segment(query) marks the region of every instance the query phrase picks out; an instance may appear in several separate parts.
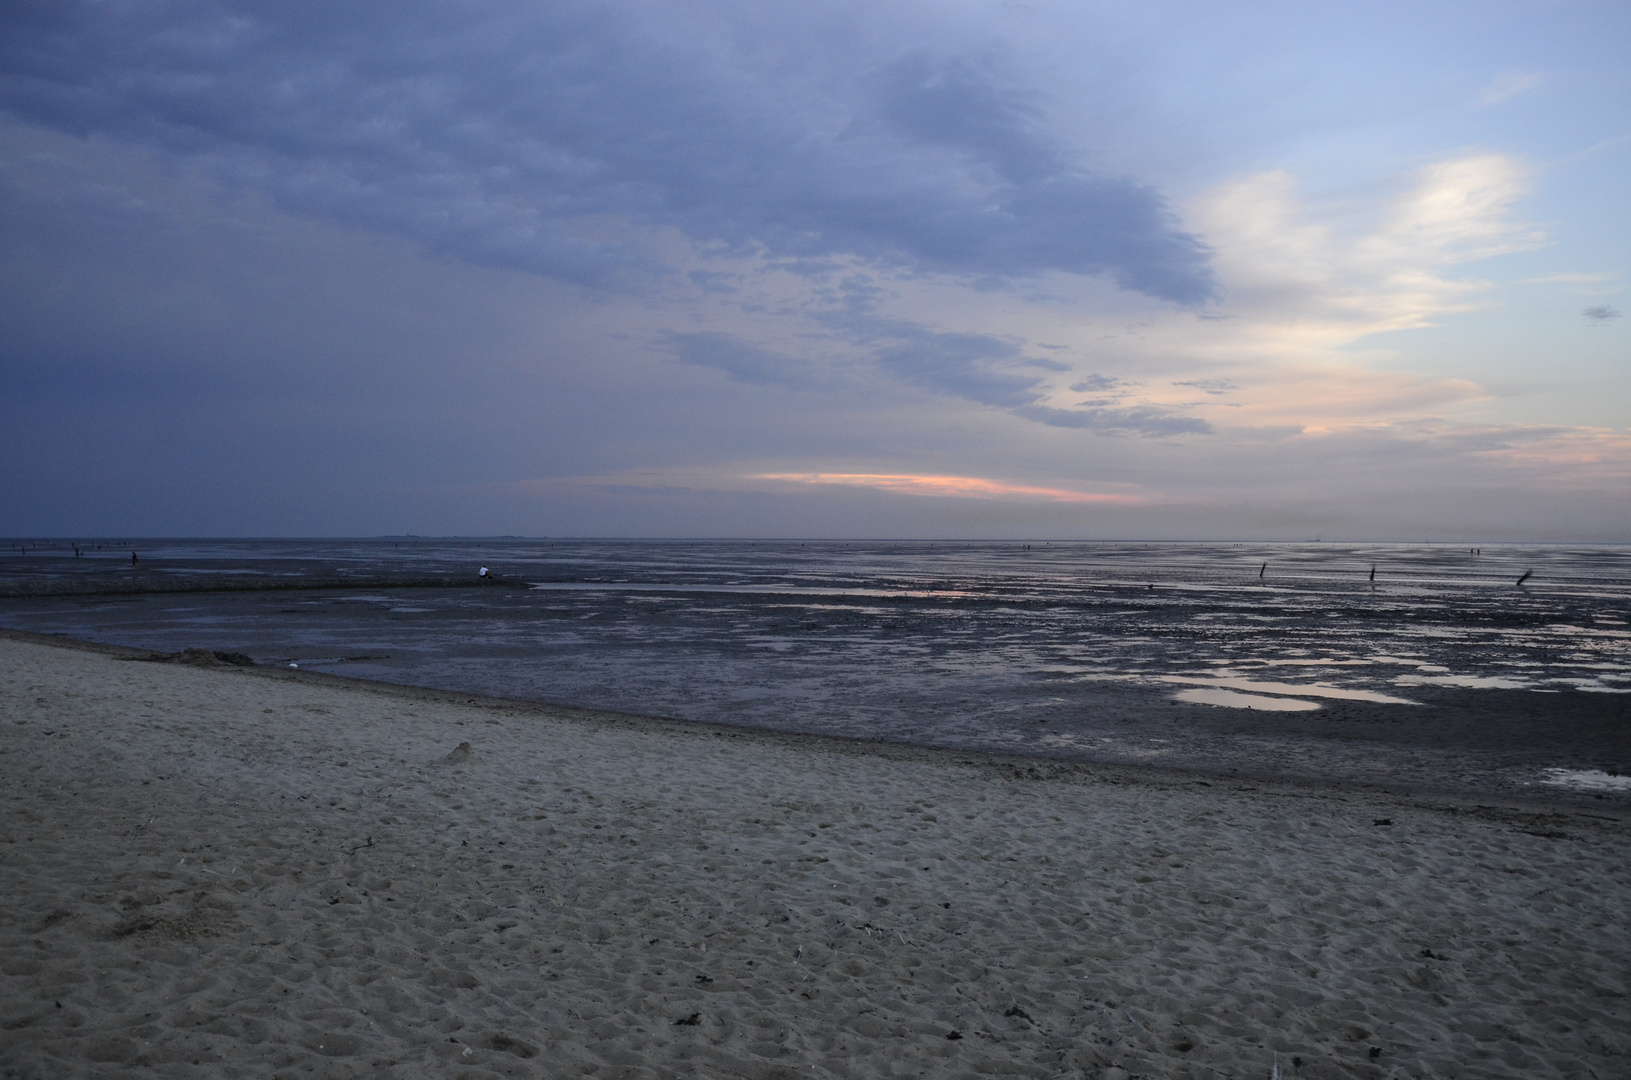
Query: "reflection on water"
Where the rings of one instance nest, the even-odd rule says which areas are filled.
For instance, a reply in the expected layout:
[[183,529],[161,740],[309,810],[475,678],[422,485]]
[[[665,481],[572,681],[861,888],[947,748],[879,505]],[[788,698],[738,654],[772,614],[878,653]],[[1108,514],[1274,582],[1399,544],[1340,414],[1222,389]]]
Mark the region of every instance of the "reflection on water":
[[[1534,689],[1534,683],[1527,680],[1498,676],[1483,676],[1467,674],[1407,674],[1399,676],[1392,681],[1398,686],[1448,686],[1469,689]],[[1591,679],[1578,688],[1610,693],[1631,692],[1630,690],[1603,684],[1601,680]],[[1560,677],[1551,680],[1555,682],[1569,681]]]
[[1314,710],[1320,708],[1318,702],[1292,697],[1273,697],[1227,689],[1196,687],[1178,691],[1176,700],[1187,703],[1236,708],[1292,712]]
[[1598,769],[1576,770],[1560,768],[1548,768],[1543,770],[1545,777],[1541,782],[1547,785],[1589,791],[1612,792],[1631,792],[1631,775],[1611,774]]
[[[1268,682],[1230,676],[1221,672],[1214,676],[1202,677],[1171,675],[1161,677],[1162,682],[1174,684],[1192,684],[1197,686],[1226,688],[1255,695],[1298,695],[1306,697],[1374,702],[1384,704],[1414,705],[1413,701],[1367,689],[1333,687],[1324,683],[1302,683]],[[1215,704],[1226,704],[1231,699],[1202,697],[1192,693],[1180,693],[1179,700],[1208,701]]]

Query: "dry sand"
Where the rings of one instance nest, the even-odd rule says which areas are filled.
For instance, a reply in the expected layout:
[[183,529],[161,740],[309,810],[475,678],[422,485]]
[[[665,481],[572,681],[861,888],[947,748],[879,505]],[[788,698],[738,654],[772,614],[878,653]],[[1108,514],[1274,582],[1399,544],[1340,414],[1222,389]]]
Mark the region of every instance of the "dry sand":
[[1624,1077],[1631,1074],[1631,825],[1615,813],[1484,807],[1412,797],[997,759],[648,721],[355,683],[297,672],[132,662],[113,649],[61,647],[0,638],[0,972],[0,1076],[1079,1077],[1294,1077]]

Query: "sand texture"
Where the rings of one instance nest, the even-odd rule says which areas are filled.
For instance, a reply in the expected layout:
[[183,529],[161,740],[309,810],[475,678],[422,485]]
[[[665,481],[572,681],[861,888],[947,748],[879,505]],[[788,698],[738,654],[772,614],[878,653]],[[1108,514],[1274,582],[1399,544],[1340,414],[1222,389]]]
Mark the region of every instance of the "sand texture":
[[162,663],[0,638],[0,1076],[426,1077],[1268,1077],[1276,1063],[1286,1077],[1624,1077],[1631,1074],[1631,827],[1616,813],[1486,807],[1422,798],[888,748],[570,712],[211,662]]

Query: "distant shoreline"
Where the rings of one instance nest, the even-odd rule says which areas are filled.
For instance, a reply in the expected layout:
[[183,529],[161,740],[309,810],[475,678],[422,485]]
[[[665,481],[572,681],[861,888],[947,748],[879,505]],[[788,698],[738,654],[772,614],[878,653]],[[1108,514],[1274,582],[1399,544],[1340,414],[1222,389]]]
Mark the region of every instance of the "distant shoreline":
[[21,582],[0,582],[0,599],[52,597],[277,591],[455,588],[497,588],[527,589],[529,584],[518,579],[493,576],[485,578],[438,575],[415,577],[221,577],[192,580],[169,577],[150,577],[97,578],[89,581],[56,580]]

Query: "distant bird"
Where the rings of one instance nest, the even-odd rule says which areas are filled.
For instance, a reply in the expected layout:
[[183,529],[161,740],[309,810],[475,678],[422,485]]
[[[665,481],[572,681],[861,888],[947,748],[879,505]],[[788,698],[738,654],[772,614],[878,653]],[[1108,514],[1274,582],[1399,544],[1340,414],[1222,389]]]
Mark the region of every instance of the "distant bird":
[[1261,580],[1266,572],[1266,561],[1261,566],[1259,575]]
[[1517,581],[1516,584],[1520,586],[1523,585],[1526,580],[1529,579],[1533,572],[1532,569],[1524,572]]

